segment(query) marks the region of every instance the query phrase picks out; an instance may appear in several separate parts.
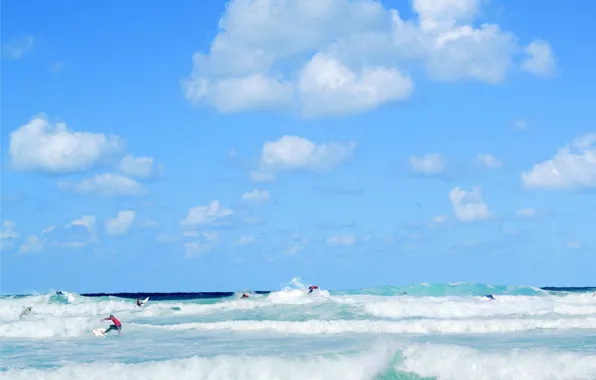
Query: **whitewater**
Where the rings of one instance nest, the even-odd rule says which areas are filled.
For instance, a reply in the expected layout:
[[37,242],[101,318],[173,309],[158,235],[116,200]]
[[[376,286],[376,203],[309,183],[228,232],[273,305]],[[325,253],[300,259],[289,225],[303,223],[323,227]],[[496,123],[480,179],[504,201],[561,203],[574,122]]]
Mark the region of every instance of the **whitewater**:
[[[286,379],[339,380],[596,380],[596,299],[593,289],[546,290],[524,286],[497,286],[463,283],[441,284],[419,284],[402,287],[384,287],[346,291],[330,291],[322,288],[308,294],[308,285],[296,278],[277,291],[261,294],[249,292],[249,299],[241,299],[242,292],[219,298],[178,296],[152,297],[147,305],[136,307],[134,298],[111,296],[86,296],[73,293],[0,297],[0,379],[79,380],[159,380],[163,379],[194,380]],[[93,328],[108,328],[109,322],[100,322],[111,313],[123,323],[122,335],[113,332],[104,337],[92,336]],[[33,310],[19,319],[20,314],[29,305]],[[485,298],[491,293],[495,300]]]

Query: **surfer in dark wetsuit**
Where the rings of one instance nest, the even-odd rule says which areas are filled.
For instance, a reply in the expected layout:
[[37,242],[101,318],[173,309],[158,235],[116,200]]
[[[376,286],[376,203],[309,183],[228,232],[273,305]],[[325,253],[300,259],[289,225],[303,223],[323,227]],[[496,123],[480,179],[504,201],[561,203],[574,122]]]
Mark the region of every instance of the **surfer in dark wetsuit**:
[[319,289],[319,287],[315,285],[311,285],[310,287],[309,285],[309,292],[307,293],[311,294],[314,290]]
[[137,299],[136,302],[136,306],[140,307],[144,304],[142,304],[140,299]]
[[120,321],[112,315],[111,315],[108,317],[101,320],[104,321],[109,320],[113,322],[113,324],[109,326],[109,327],[104,333],[106,334],[112,330],[117,330],[120,336],[122,325]]

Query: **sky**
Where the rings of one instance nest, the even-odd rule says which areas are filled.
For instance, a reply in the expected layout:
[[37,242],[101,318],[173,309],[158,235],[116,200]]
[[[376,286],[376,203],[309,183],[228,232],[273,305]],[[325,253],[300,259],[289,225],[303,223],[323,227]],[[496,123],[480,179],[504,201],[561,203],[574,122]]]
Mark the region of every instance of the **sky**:
[[295,276],[326,289],[351,289],[387,285],[462,281],[497,284],[576,286],[595,285],[596,221],[596,51],[588,47],[584,36],[596,34],[592,18],[596,3],[568,9],[557,2],[462,0],[299,0],[178,1],[174,7],[161,2],[51,3],[27,0],[3,0],[1,40],[1,294],[67,290],[76,292],[277,290]]

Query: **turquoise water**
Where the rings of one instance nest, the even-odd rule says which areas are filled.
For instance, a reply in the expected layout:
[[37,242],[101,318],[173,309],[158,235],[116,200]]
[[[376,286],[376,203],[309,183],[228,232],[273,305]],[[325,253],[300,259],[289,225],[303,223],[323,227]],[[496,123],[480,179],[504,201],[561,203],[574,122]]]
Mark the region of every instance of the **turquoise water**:
[[[115,297],[88,297],[67,293],[63,296],[45,295],[0,298],[0,379],[136,379],[194,379],[217,380],[254,379],[401,380],[487,380],[596,379],[596,299],[591,292],[554,292],[528,287],[511,287],[470,284],[421,284],[398,288],[387,287],[333,292],[322,290],[310,295],[297,278],[285,288],[265,295],[252,294],[248,300],[236,295],[220,299],[153,301],[138,309],[133,300]],[[113,313],[123,324],[122,336],[92,337],[92,329],[109,325],[99,320]],[[33,312],[19,320],[19,315],[26,306],[33,306]],[[484,294],[494,294],[495,301],[484,298]]]

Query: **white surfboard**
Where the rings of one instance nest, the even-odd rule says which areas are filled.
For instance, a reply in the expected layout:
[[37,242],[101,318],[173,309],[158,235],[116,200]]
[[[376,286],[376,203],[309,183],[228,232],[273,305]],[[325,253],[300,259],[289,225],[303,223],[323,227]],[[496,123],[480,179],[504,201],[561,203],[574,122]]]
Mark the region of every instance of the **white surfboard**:
[[142,301],[141,302],[142,305],[148,304],[147,303],[149,299],[149,297],[147,297]]
[[92,331],[92,332],[94,336],[100,336],[105,337],[106,335],[106,329],[101,328],[97,328]]

